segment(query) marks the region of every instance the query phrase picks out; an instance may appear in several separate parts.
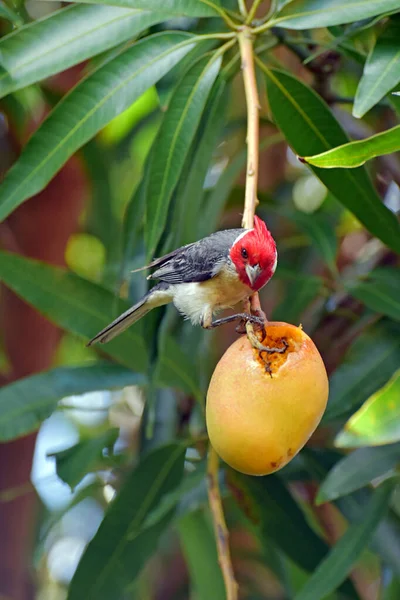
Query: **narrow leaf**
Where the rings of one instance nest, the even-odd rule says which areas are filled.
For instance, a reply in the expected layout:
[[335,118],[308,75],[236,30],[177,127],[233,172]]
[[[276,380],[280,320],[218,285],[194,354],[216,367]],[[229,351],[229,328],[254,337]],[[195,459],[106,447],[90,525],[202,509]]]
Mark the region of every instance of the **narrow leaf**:
[[366,139],[348,143],[328,151],[312,156],[304,157],[303,160],[309,164],[322,168],[352,168],[361,166],[367,161],[378,156],[392,153],[400,150],[400,124],[386,131],[374,135]]
[[118,437],[119,429],[111,429],[96,437],[81,441],[73,446],[64,450],[46,455],[54,458],[56,462],[56,470],[58,477],[70,486],[73,491],[85,475],[98,469],[104,466],[104,449],[112,447],[115,443]]
[[7,441],[27,434],[39,428],[42,421],[48,417],[56,407],[58,401],[67,396],[83,394],[89,392],[124,387],[128,385],[143,385],[146,381],[143,375],[139,375],[127,368],[109,363],[101,363],[96,365],[70,368],[61,367],[22,379],[0,388],[0,441]]
[[172,444],[156,449],[145,457],[131,473],[120,492],[109,508],[95,536],[88,546],[79,564],[70,586],[68,600],[105,600],[121,597],[124,591],[133,582],[148,558],[156,549],[160,535],[167,526],[173,515],[173,510],[156,523],[146,528],[143,527],[146,518],[157,505],[162,501],[163,497],[177,487],[182,479],[185,453],[185,448],[179,444]]
[[[400,567],[400,524],[392,512],[386,517],[382,519],[372,538],[371,543],[374,552],[378,552],[381,556],[382,560],[390,567],[398,571]],[[334,503],[343,515],[350,523],[359,522],[360,516],[364,514],[365,509],[374,494],[374,490],[369,487],[358,490],[350,495],[339,498]],[[328,475],[329,471],[337,461],[340,456],[337,451],[325,449],[315,450],[308,447],[304,451],[304,456],[305,462],[312,478],[320,481]]]
[[369,484],[375,479],[384,475],[396,467],[400,462],[400,444],[395,444],[382,447],[370,448],[363,448],[355,451],[338,462],[334,466],[329,472],[328,475],[320,486],[316,500],[318,504],[334,500],[338,498],[349,494]]
[[369,542],[375,530],[387,511],[389,502],[393,489],[393,482],[389,481],[381,485],[371,498],[370,502],[360,516],[360,521],[350,525],[346,532],[335,545],[328,555],[322,562],[307,582],[303,589],[295,596],[295,600],[321,600],[335,590],[345,579]]
[[307,29],[324,27],[349,23],[364,19],[392,11],[400,10],[400,0],[294,0],[283,6],[270,23],[271,25],[293,29]]
[[[267,76],[267,88],[271,109],[275,120],[295,152],[300,156],[311,156],[347,142],[348,138],[326,104],[311,88],[291,75],[277,70],[270,70],[263,67]],[[367,229],[394,250],[400,252],[400,226],[394,214],[384,206],[363,167],[353,170],[324,170],[313,167],[314,172],[340,202],[353,213]]]
[[294,221],[297,225],[311,241],[313,245],[321,257],[333,272],[337,272],[336,262],[337,246],[337,240],[335,232],[331,222],[326,217],[326,215],[316,212],[311,216],[298,210],[282,213],[288,218]]
[[165,335],[160,345],[158,360],[154,374],[154,384],[160,387],[177,387],[191,394],[203,405],[204,400],[204,396],[199,386],[198,375],[195,362],[192,359],[189,352],[179,345],[173,337]]
[[358,86],[354,102],[353,113],[355,117],[361,118],[395,86],[400,82],[400,21],[397,19],[391,19],[389,25],[378,38],[374,47],[370,53],[365,64],[363,73]]
[[[234,157],[230,163],[224,170],[216,183],[207,196],[205,204],[202,209],[204,217],[198,224],[198,238],[204,237],[216,229],[220,215],[238,179],[246,164],[247,151],[245,147]],[[261,140],[259,147],[260,152],[284,140],[281,133],[275,133]]]
[[371,396],[366,402],[350,419],[346,424],[344,429],[335,440],[335,444],[340,447],[355,447],[371,445],[380,445],[389,444],[400,441],[400,370],[398,370],[389,382],[380,390]]
[[[114,241],[120,237],[121,225],[110,201],[112,194],[112,186],[111,182],[112,176],[109,168],[109,154],[104,151],[104,146],[95,138],[86,144],[82,149],[85,166],[91,182],[91,201],[87,209],[86,226],[89,233],[100,239],[104,246],[106,251],[106,258],[107,266],[118,260],[119,254],[119,247]],[[103,274],[103,280],[112,281],[113,270],[112,267]]]
[[365,281],[361,281],[345,283],[346,288],[350,294],[362,302],[371,309],[381,314],[388,316],[395,320],[400,321],[400,278],[398,268],[386,268],[378,269],[370,273]]
[[200,462],[197,466],[196,470],[185,474],[179,486],[175,488],[165,496],[161,502],[150,513],[144,524],[146,528],[154,524],[168,513],[172,509],[177,508],[174,519],[176,523],[184,514],[196,510],[201,506],[207,504],[207,490],[205,481],[206,475],[206,466],[205,462]]
[[182,198],[178,205],[180,209],[180,217],[182,221],[182,229],[180,245],[188,243],[196,239],[197,228],[203,205],[202,200],[204,196],[204,187],[206,176],[213,158],[213,153],[226,120],[229,94],[230,90],[227,86],[226,81],[221,77],[215,83],[208,102],[199,133],[199,139],[187,179],[182,192]]
[[392,575],[391,581],[390,582],[386,587],[384,591],[384,593],[382,597],[382,600],[397,600],[400,596],[400,577],[396,575]]
[[204,216],[197,225],[199,238],[209,234],[216,229],[220,215],[241,173],[245,167],[247,154],[246,148],[244,148],[234,157],[221,174],[216,184],[207,195],[205,201],[203,208],[203,212]]
[[218,16],[218,12],[213,8],[220,6],[220,0],[76,0],[76,2],[80,2],[85,4],[106,5],[120,6],[130,8],[147,10],[156,12],[161,11],[165,12],[171,17],[179,16],[184,17],[214,17]]
[[0,220],[4,218],[25,200],[43,189],[71,155],[116,116],[130,106],[133,102],[177,63],[193,46],[190,42],[191,37],[183,33],[161,33],[147,38],[131,47],[100,67],[81,82],[67,95],[61,101],[30,139],[19,159],[9,171],[0,187]]
[[152,258],[165,226],[169,205],[173,192],[177,184],[192,142],[196,133],[204,107],[221,65],[221,57],[207,56],[198,61],[183,78],[176,89],[163,120],[155,143],[150,165],[149,180],[147,193],[145,233],[148,257]]
[[[68,331],[84,338],[89,339],[118,315],[129,308],[129,303],[120,300],[116,304],[114,294],[100,286],[62,269],[16,255],[3,252],[0,255],[0,280],[55,324]],[[143,373],[147,366],[148,352],[141,332],[140,322],[101,348],[102,352],[128,367]]]
[[[321,278],[304,275],[302,278],[299,272],[299,277],[293,281],[287,281],[285,287],[285,292],[283,297],[275,307],[270,320],[283,321],[291,323],[299,323],[303,313],[307,308],[319,295],[323,287],[323,281]],[[274,277],[280,279],[279,267]]]
[[[273,540],[294,562],[307,571],[313,571],[321,559],[328,551],[327,545],[314,532],[309,526],[302,511],[278,476],[274,475],[259,477],[246,476],[230,470],[228,483],[237,502],[251,522],[255,525],[259,534]],[[290,519],[286,518],[290,514]]]
[[323,421],[328,421],[359,407],[372,394],[386,383],[396,370],[400,362],[399,328],[395,323],[383,322],[371,327],[357,338],[348,351],[343,362],[330,378],[330,397]]
[[22,25],[22,20],[20,16],[3,2],[3,0],[0,0],[0,18],[4,19],[12,23],[16,26],[18,26]]
[[32,22],[11,33],[0,40],[0,97],[21,88],[41,80],[134,37],[148,27],[166,18],[163,12],[158,13],[107,6],[70,5],[43,18]]
[[186,515],[179,520],[178,529],[183,552],[187,563],[193,588],[195,595],[198,600],[226,600],[225,589],[220,567],[218,561],[215,538],[212,528],[203,510],[197,510]]

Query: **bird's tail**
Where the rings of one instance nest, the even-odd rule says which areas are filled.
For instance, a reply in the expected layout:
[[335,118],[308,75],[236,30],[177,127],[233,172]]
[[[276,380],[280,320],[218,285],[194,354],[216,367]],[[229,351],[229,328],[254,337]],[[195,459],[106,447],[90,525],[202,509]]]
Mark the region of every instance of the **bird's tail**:
[[171,294],[167,292],[169,287],[162,284],[158,284],[136,304],[122,314],[101,331],[92,339],[88,342],[87,346],[97,343],[105,343],[111,340],[147,314],[151,310],[156,307],[166,304],[172,300]]

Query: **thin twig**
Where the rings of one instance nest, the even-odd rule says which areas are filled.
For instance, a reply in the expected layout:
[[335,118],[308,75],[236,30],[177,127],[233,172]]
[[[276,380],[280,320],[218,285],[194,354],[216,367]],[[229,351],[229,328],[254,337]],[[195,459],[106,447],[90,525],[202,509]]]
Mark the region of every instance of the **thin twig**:
[[201,0],[199,1],[214,9],[224,21],[228,27],[234,30],[238,29],[238,25],[234,22],[222,8],[210,0]]
[[212,515],[215,535],[217,546],[219,564],[221,568],[225,585],[227,600],[238,600],[238,586],[233,571],[229,546],[229,534],[226,524],[223,511],[218,479],[219,458],[216,452],[210,444],[207,470],[208,480],[208,493],[209,503]]
[[[249,229],[253,228],[255,210],[258,203],[257,193],[259,161],[259,111],[260,107],[255,73],[253,41],[251,31],[246,27],[239,33],[238,37],[241,54],[243,79],[244,83],[247,108],[247,162],[245,196],[245,202],[242,222],[242,226]],[[251,311],[257,313],[261,311],[258,292],[250,298]],[[250,340],[255,338],[252,324],[248,323],[246,326],[247,333]]]
[[253,4],[248,14],[248,16],[246,20],[246,24],[251,24],[256,14],[257,10],[259,6],[263,0],[254,0]]
[[247,17],[247,9],[246,5],[245,0],[238,0],[238,4],[240,12],[243,17]]
[[259,134],[259,110],[260,106],[259,102],[254,64],[253,41],[250,28],[244,27],[238,36],[241,55],[243,76],[247,108],[247,147],[248,149],[247,160],[245,202],[242,224],[244,228],[252,229],[253,225],[255,209],[258,203],[257,194],[258,172]]
[[253,34],[257,35],[265,32],[273,27],[283,19],[278,19],[280,18],[274,19],[273,18],[259,26],[252,29],[253,33]]

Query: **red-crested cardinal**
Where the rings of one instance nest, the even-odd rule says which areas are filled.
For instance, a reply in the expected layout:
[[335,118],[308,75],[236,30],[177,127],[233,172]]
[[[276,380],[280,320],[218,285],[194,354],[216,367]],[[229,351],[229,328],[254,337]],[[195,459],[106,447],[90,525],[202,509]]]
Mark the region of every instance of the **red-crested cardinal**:
[[193,323],[209,329],[237,319],[260,321],[256,317],[243,313],[237,314],[213,321],[212,315],[223,309],[229,308],[244,300],[262,288],[271,278],[275,271],[277,263],[277,254],[275,242],[265,223],[255,215],[254,229],[233,229],[216,232],[196,242],[181,247],[166,255],[151,262],[146,268],[157,268],[147,279],[156,279],[160,281],[142,299],[96,335],[88,344],[107,342],[122,332],[154,308],[173,302],[176,308]]

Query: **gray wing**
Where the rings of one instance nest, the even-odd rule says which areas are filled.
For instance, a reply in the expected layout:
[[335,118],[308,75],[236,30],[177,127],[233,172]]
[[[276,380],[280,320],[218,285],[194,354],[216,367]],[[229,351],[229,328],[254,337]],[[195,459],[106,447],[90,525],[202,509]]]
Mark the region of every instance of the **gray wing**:
[[167,283],[173,284],[205,281],[213,277],[218,272],[215,268],[218,263],[222,264],[221,257],[228,259],[230,248],[239,235],[243,233],[243,229],[231,229],[217,232],[199,241],[180,248],[152,262],[148,267],[159,267],[149,277],[149,279],[158,279]]

